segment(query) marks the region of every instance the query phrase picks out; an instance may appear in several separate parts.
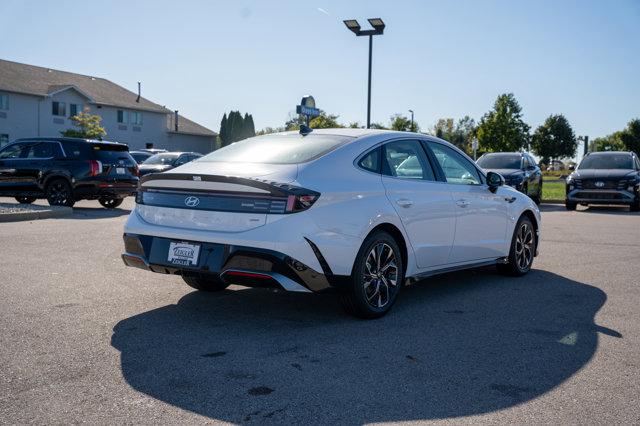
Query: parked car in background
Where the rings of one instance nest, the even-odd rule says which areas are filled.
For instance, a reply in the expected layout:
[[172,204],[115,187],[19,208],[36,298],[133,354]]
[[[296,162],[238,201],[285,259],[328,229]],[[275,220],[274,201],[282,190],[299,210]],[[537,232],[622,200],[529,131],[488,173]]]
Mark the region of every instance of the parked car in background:
[[150,157],[141,164],[139,168],[140,176],[143,176],[152,173],[159,173],[170,170],[174,168],[199,158],[202,157],[202,154],[191,152],[166,152],[164,153],[156,154]]
[[114,208],[120,205],[125,197],[135,194],[138,182],[138,165],[129,153],[127,145],[111,142],[69,138],[57,138],[41,138],[19,139],[0,150],[0,195],[15,197],[19,203],[32,203],[39,198],[46,198],[51,205],[73,206],[76,201],[83,199],[97,199],[101,205],[107,208]]
[[582,160],[577,169],[566,178],[566,194],[565,205],[568,210],[575,210],[578,204],[584,205],[595,204],[610,204],[629,205],[631,211],[640,211],[640,160],[634,152],[590,152]]
[[136,161],[139,164],[143,163],[145,160],[154,155],[155,154],[145,151],[130,151],[130,154]]
[[153,154],[155,154],[167,152],[169,151],[165,149],[153,148],[146,148],[144,149],[140,149],[137,151],[147,152]]
[[531,199],[505,184],[498,173],[484,173],[468,156],[448,142],[423,134],[362,129],[319,129],[307,134],[291,132],[260,136],[242,140],[168,172],[142,177],[134,208],[125,226],[123,260],[127,265],[159,273],[179,274],[189,286],[205,291],[221,291],[231,284],[276,288],[300,292],[338,291],[347,312],[360,317],[373,318],[387,314],[403,285],[437,273],[494,264],[505,273],[518,276],[528,273],[538,250],[540,211]]
[[477,160],[477,164],[486,171],[492,171],[500,174],[504,177],[506,184],[511,186],[530,197],[539,205],[541,201],[543,180],[542,173],[534,158],[530,154],[521,152],[509,153],[486,153]]

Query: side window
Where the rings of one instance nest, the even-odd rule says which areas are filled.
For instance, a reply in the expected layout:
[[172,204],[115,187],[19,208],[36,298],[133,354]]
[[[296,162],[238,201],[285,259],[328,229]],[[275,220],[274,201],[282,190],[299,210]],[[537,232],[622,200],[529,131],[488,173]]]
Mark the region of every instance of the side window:
[[26,146],[26,143],[16,143],[18,144],[13,144],[0,151],[0,159],[12,159],[21,158],[21,155]]
[[69,158],[76,159],[81,157],[82,153],[81,142],[63,141],[64,152],[65,152],[67,158]]
[[454,150],[441,144],[429,142],[429,145],[445,175],[447,182],[454,184],[481,185],[482,181],[478,172],[472,163]]
[[380,173],[381,169],[381,153],[381,148],[376,148],[360,159],[358,166],[363,169],[372,172],[376,173]]
[[384,155],[382,167],[382,173],[385,175],[407,179],[419,179],[435,181],[435,177],[424,150],[419,141],[415,140],[407,140],[405,141],[398,141],[390,142],[384,145]]
[[46,159],[54,157],[54,153],[53,144],[49,142],[38,142],[30,145],[26,151],[26,155],[23,157],[30,159]]

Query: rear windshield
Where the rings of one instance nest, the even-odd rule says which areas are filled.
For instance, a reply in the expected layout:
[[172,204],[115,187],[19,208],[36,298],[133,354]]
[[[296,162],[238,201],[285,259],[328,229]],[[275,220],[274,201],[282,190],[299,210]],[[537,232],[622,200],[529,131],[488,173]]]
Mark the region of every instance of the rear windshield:
[[583,159],[578,168],[581,169],[633,169],[632,156],[623,152],[619,154],[593,154],[588,156]]
[[486,155],[481,158],[477,162],[480,167],[484,169],[521,169],[521,155]]
[[306,162],[324,155],[353,138],[344,136],[312,134],[305,136],[296,133],[289,134],[275,134],[255,137],[243,140],[217,150],[201,158],[197,161],[214,162],[249,163],[286,164],[294,164]]
[[117,145],[99,144],[91,144],[91,150],[93,153],[93,157],[96,159],[106,163],[114,163],[119,161],[117,160],[133,160],[128,151],[128,147],[125,145],[121,146]]
[[143,164],[156,165],[172,164],[174,160],[178,158],[180,154],[160,153],[162,154],[157,154],[150,157],[143,162]]

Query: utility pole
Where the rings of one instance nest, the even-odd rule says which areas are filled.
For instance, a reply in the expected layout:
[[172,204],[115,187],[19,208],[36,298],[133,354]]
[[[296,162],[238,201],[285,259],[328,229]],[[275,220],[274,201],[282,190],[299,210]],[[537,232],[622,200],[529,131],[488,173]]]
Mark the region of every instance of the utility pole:
[[410,131],[414,132],[414,111],[410,109],[408,110],[411,114],[411,124]]

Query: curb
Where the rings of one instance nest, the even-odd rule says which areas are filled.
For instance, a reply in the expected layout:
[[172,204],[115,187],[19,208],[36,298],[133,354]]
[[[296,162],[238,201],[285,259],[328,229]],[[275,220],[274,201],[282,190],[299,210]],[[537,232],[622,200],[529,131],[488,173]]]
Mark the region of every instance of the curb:
[[73,211],[72,207],[52,207],[42,210],[38,210],[22,212],[0,214],[0,223],[22,221],[27,221],[41,219],[55,218],[64,217],[72,215]]

